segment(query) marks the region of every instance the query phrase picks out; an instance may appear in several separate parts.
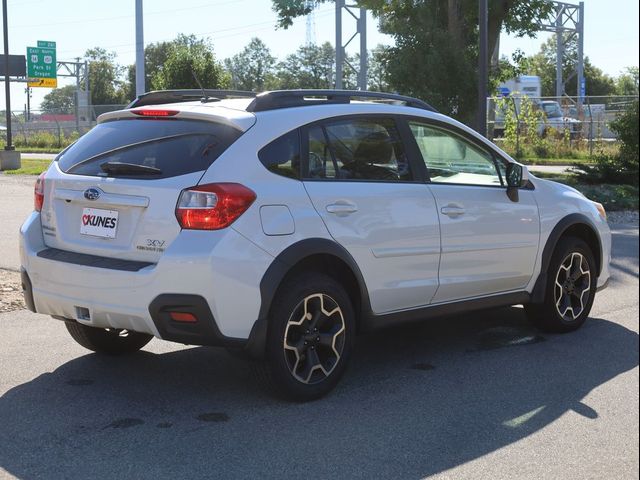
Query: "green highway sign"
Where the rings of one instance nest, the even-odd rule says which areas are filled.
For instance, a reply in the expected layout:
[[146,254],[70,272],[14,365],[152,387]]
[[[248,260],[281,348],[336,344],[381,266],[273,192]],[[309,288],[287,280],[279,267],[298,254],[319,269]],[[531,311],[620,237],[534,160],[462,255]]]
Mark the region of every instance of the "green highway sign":
[[27,47],[27,77],[31,80],[27,83],[31,87],[43,87],[56,88],[57,82],[56,43],[47,41],[37,41],[38,47]]
[[37,41],[37,47],[44,48],[55,49],[56,47],[56,42],[48,41],[39,41],[41,40]]

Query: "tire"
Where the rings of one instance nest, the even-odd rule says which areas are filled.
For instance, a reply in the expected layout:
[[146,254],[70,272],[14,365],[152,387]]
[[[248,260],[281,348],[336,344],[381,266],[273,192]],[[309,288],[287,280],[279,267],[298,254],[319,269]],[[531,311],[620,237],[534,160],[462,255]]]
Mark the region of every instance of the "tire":
[[268,330],[265,361],[254,364],[254,372],[259,382],[272,393],[287,400],[298,401],[308,401],[320,398],[330,392],[337,384],[346,368],[353,349],[355,334],[355,322],[353,306],[344,288],[331,277],[318,273],[306,273],[290,279],[281,286],[273,301]]
[[90,327],[76,322],[65,322],[66,327],[71,336],[77,343],[86,348],[95,352],[112,355],[117,355],[136,352],[148,343],[154,336],[132,331],[113,329],[107,329]]
[[579,328],[586,320],[592,307],[595,296],[597,281],[597,272],[595,258],[589,246],[583,240],[573,237],[566,237],[559,241],[553,254],[548,268],[544,299],[544,303],[524,305],[527,316],[532,323],[545,332],[563,333],[573,331]]

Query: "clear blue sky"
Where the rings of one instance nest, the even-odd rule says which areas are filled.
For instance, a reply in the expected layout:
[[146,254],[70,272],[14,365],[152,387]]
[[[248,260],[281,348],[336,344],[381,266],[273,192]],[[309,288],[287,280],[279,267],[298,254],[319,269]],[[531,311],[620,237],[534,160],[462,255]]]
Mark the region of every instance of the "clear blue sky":
[[[116,53],[118,62],[124,65],[135,62],[134,0],[8,0],[9,34],[10,54],[26,54],[26,46],[35,46],[37,40],[57,41],[58,60],[72,60],[93,46],[100,46]],[[254,36],[260,37],[271,49],[276,56],[281,58],[295,50],[306,39],[306,20],[302,17],[288,30],[275,29],[275,15],[268,0],[145,0],[145,43],[173,39],[179,33],[208,37],[213,43],[217,56],[222,59],[237,53]],[[589,56],[594,64],[610,75],[616,75],[625,67],[638,64],[638,0],[585,0],[585,54]],[[315,34],[317,42],[334,41],[333,4],[322,6],[315,12]],[[541,33],[536,39],[515,39],[502,35],[501,53],[509,54],[518,47],[527,54],[535,53],[548,34]],[[368,18],[368,41],[370,49],[378,43],[392,44],[393,39],[379,33],[374,18]],[[25,102],[24,85],[12,85],[12,109],[23,109]],[[33,103],[36,107],[49,89],[34,89]],[[354,26],[345,19],[344,37],[348,38]],[[0,95],[0,109],[4,108],[4,95]],[[68,80],[59,79],[59,85],[64,85]]]

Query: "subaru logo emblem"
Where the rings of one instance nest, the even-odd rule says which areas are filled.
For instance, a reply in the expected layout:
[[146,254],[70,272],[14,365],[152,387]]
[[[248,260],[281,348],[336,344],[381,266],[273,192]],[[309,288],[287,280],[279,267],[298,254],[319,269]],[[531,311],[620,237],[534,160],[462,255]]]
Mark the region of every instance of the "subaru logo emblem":
[[84,191],[84,196],[87,200],[91,200],[91,201],[95,200],[99,198],[101,193],[99,189],[95,188],[90,188]]

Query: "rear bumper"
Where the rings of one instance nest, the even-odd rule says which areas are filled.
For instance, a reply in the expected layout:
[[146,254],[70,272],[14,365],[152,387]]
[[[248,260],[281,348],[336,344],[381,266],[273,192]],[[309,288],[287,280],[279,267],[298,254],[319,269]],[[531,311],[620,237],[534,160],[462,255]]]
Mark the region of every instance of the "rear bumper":
[[[35,312],[74,320],[86,325],[101,328],[117,328],[147,333],[163,339],[197,345],[217,345],[242,346],[248,339],[259,315],[261,300],[259,282],[274,258],[231,229],[212,232],[183,231],[166,250],[158,263],[132,271],[86,264],[70,263],[66,257],[58,255],[37,255],[48,249],[44,242],[38,213],[33,213],[21,227],[20,251],[25,298],[30,309]],[[198,297],[196,303],[203,319],[195,329],[192,325],[179,327],[163,321],[162,311],[174,305],[166,297],[181,298],[176,304],[185,304],[185,298]]]

